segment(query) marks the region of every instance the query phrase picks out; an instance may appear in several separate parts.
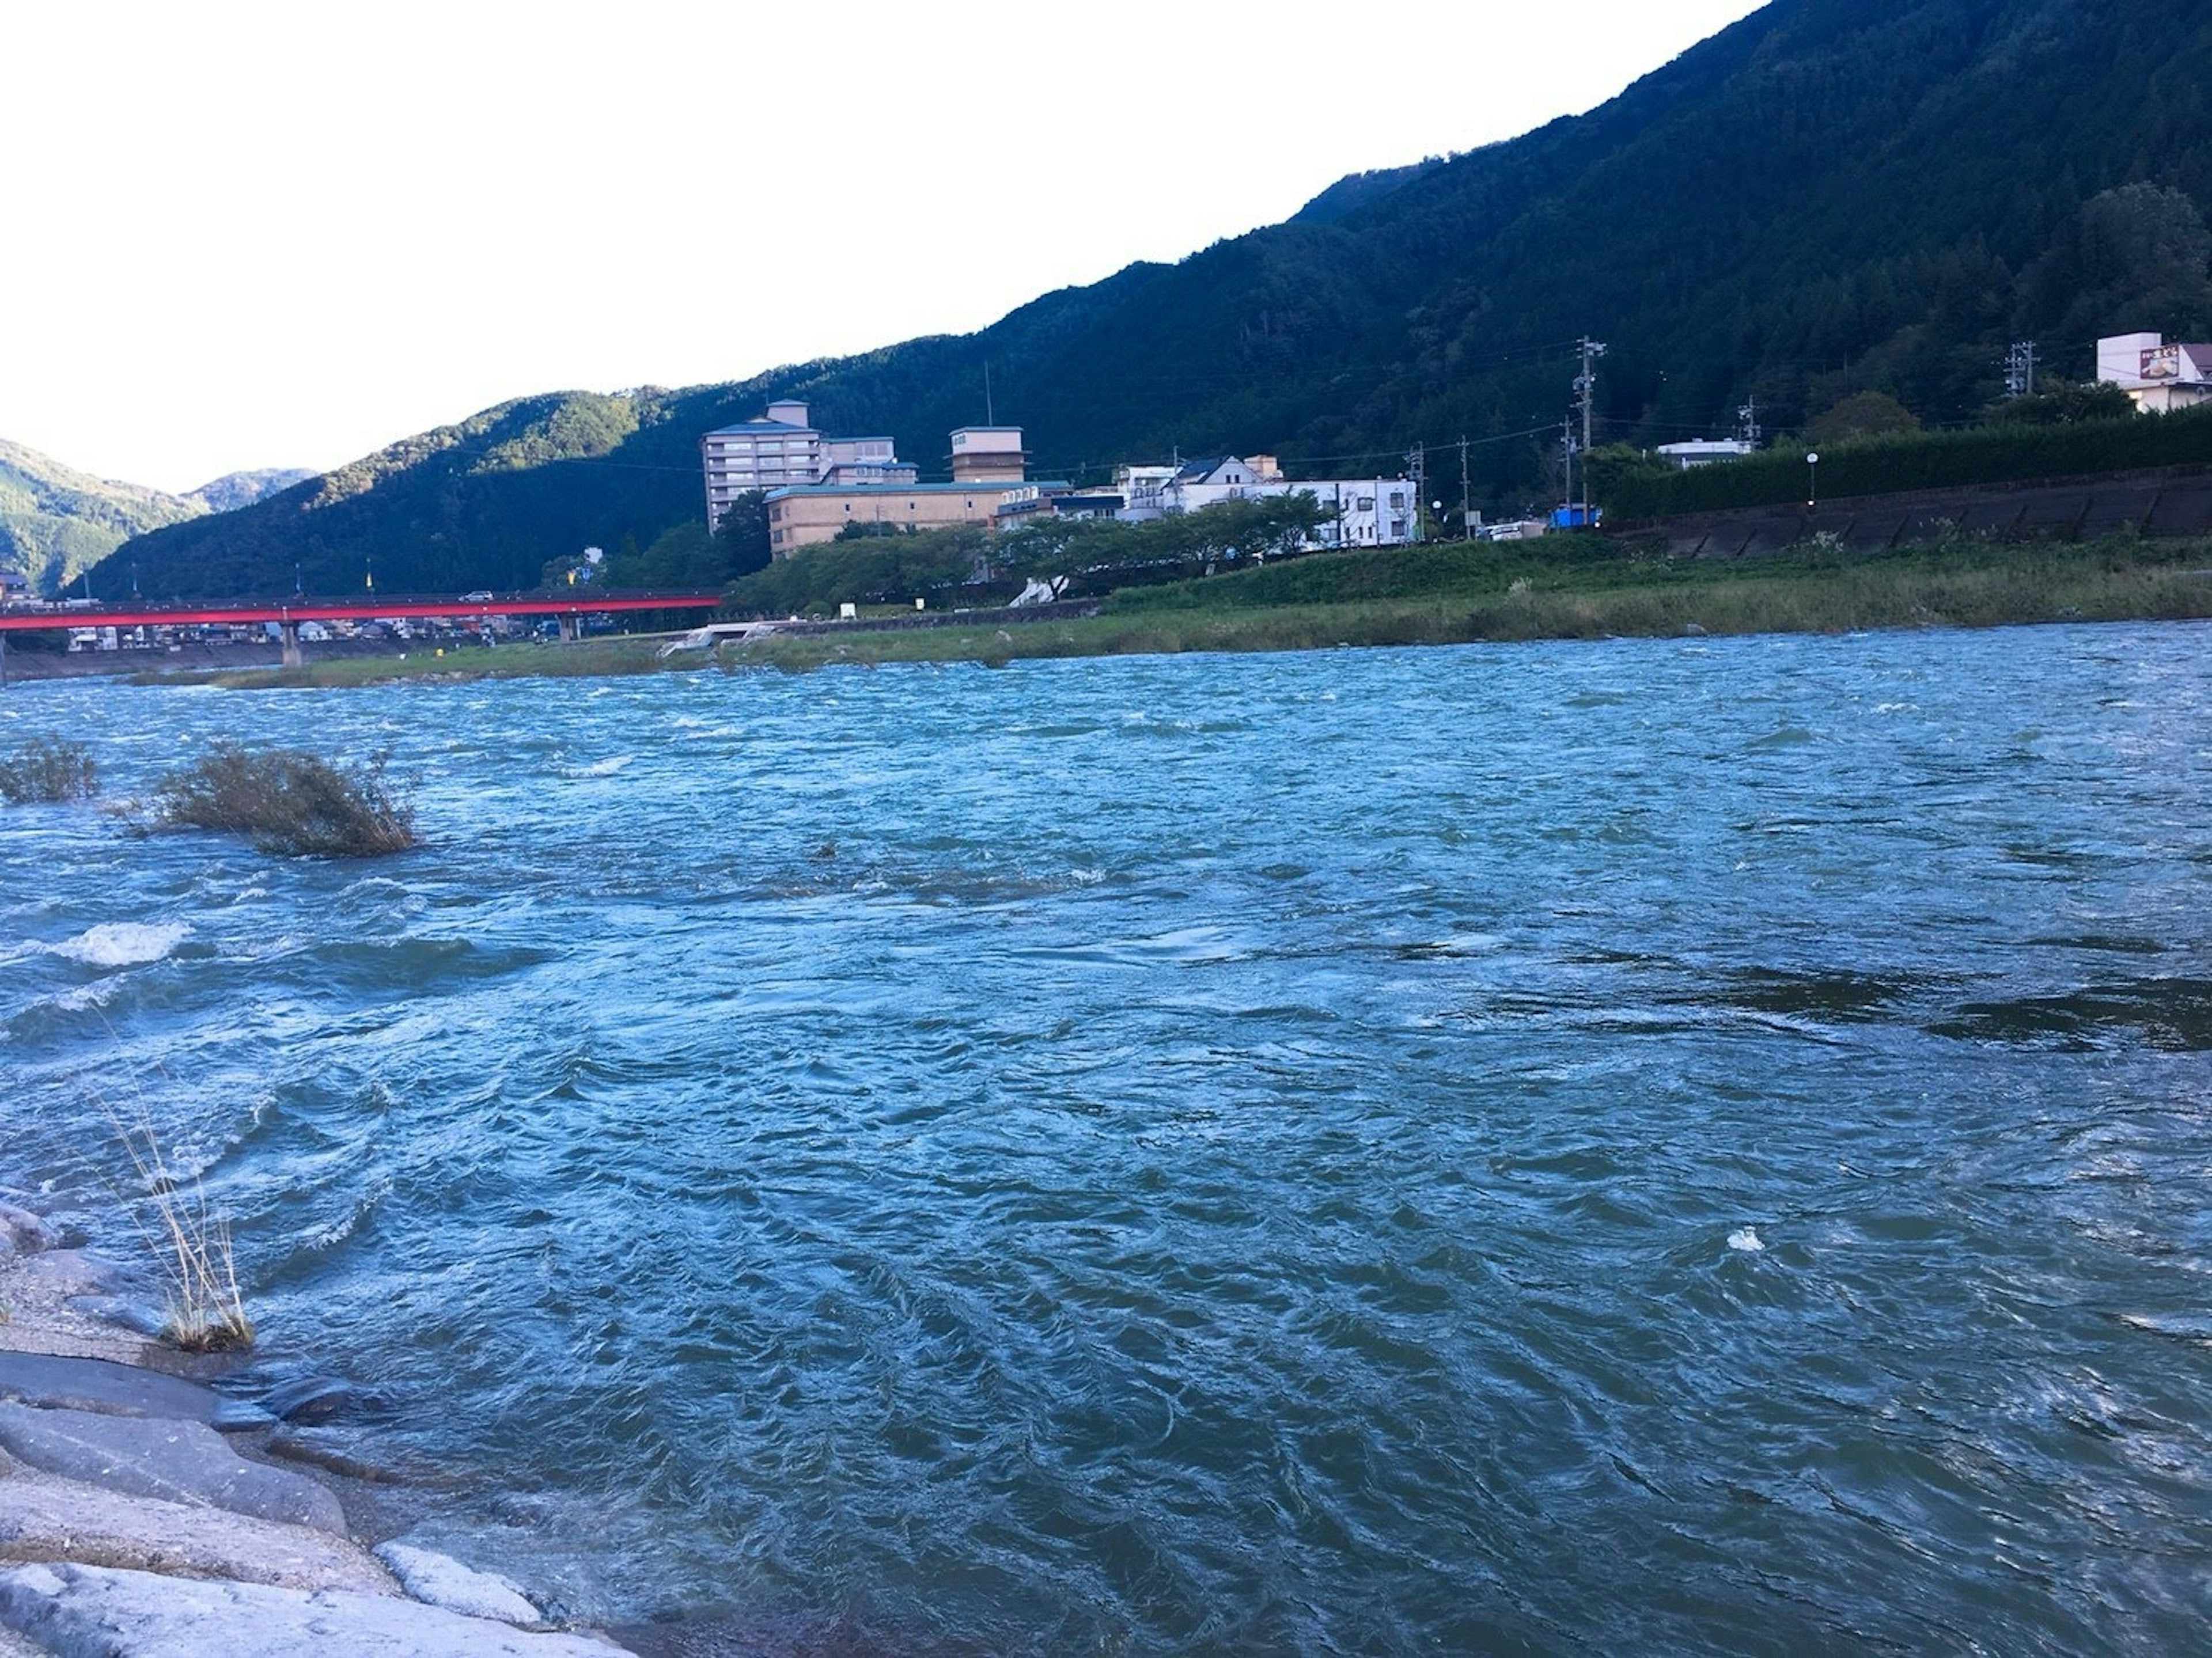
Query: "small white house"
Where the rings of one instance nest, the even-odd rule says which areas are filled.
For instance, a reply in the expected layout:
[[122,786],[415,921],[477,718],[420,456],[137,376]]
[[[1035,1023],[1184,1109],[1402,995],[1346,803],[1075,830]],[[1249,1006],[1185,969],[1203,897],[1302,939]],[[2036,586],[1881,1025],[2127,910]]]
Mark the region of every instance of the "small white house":
[[1278,497],[1297,492],[1310,493],[1329,515],[1309,546],[1324,548],[1400,544],[1419,538],[1419,520],[1413,484],[1404,477],[1288,481],[1273,455],[1213,457],[1175,466],[1123,466],[1118,470],[1115,488],[1127,504],[1115,515],[1126,521],[1143,521],[1171,513],[1197,511],[1224,501]]

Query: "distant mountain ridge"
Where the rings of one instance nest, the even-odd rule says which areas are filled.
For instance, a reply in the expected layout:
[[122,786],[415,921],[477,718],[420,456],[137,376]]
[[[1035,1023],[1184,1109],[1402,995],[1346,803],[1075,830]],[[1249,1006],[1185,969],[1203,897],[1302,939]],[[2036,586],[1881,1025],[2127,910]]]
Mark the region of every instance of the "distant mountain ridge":
[[232,473],[183,496],[94,476],[67,465],[27,446],[0,438],[0,564],[23,573],[34,589],[52,596],[131,537],[151,529],[251,504],[312,474],[293,468]]
[[248,506],[319,475],[309,468],[266,468],[239,471],[224,475],[191,491],[185,499],[201,501],[210,513],[230,512]]
[[660,537],[703,518],[696,440],[784,395],[805,399],[826,430],[890,434],[927,474],[943,471],[946,431],[981,418],[987,361],[999,418],[1024,426],[1035,475],[1102,481],[1116,462],[1266,450],[1298,475],[1398,468],[1413,445],[1428,446],[1428,494],[1456,505],[1462,452],[1474,504],[1514,507],[1551,498],[1577,336],[1607,341],[1597,389],[1600,440],[1648,444],[1724,431],[1749,398],[1769,431],[1791,429],[1851,392],[1883,390],[1931,422],[1967,418],[1998,392],[2006,344],[2035,338],[2045,373],[2086,375],[2099,333],[2155,328],[2172,337],[2212,338],[2212,28],[2172,0],[1776,0],[1588,112],[1447,160],[1341,179],[1289,222],[1214,245],[1174,265],[1136,264],[1094,285],[1044,295],[975,335],[916,338],[857,356],[793,365],[732,385],[520,398],[233,513],[153,529],[121,550],[154,592],[288,591],[298,565],[312,584],[443,589],[529,583],[550,557]]

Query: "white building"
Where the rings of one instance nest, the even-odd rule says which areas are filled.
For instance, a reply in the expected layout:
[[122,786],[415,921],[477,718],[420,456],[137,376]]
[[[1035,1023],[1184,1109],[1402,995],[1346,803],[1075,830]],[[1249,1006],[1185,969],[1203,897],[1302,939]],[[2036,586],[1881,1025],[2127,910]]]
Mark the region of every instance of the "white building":
[[1700,439],[1657,446],[1654,452],[1667,459],[1682,471],[1757,452],[1757,445],[1745,439],[1705,440]]
[[2101,382],[2117,385],[2127,392],[2140,411],[2161,413],[2212,401],[2212,343],[2166,343],[2159,333],[2134,333],[2099,339],[2096,377]]
[[1403,478],[1285,480],[1273,455],[1212,458],[1174,467],[1124,466],[1117,471],[1115,488],[1127,503],[1116,517],[1139,522],[1173,513],[1191,512],[1228,500],[1278,497],[1298,492],[1309,493],[1330,514],[1308,544],[1311,548],[1393,544],[1419,539],[1418,513],[1413,483]]
[[769,403],[763,417],[709,432],[700,440],[710,530],[717,528],[730,504],[739,494],[831,482],[890,483],[913,482],[915,469],[897,462],[892,438],[828,438],[810,424],[808,404],[789,399]]

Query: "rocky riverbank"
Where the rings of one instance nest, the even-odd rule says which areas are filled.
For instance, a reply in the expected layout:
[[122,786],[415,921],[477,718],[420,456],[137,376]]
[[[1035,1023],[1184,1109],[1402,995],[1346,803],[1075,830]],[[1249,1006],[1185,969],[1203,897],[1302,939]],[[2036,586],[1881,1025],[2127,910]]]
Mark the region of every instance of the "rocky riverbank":
[[301,1448],[277,1412],[216,1389],[224,1361],[185,1356],[130,1327],[116,1271],[31,1208],[0,1201],[0,1658],[138,1658],[199,1651],[240,1658],[313,1654],[535,1658],[614,1658],[628,1650],[596,1632],[556,1630],[514,1582],[387,1532],[383,1508],[349,1490],[359,1482],[301,1467]]

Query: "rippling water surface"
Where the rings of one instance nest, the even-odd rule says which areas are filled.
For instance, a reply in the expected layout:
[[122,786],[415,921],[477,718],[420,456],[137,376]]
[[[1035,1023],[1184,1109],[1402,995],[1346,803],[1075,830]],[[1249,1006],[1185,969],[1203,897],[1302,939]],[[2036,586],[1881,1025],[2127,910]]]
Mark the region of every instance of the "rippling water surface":
[[418,776],[425,849],[369,865],[281,862],[210,836],[133,840],[77,809],[0,811],[0,1173],[118,1240],[107,1117],[146,1110],[233,1216],[265,1352],[238,1386],[340,1376],[366,1392],[313,1436],[415,1477],[393,1501],[580,1617],[683,1613],[790,1650],[1054,1652],[2183,1650],[2212,1615],[2211,677],[2201,627],[1319,653],[257,694],[42,683],[0,699],[0,750],[49,729],[81,734],[125,793],[219,732],[360,755],[386,746]]

